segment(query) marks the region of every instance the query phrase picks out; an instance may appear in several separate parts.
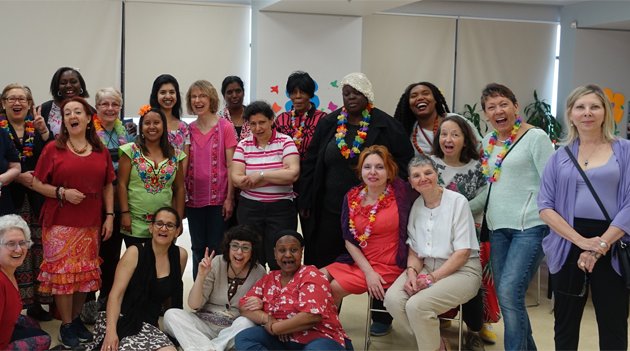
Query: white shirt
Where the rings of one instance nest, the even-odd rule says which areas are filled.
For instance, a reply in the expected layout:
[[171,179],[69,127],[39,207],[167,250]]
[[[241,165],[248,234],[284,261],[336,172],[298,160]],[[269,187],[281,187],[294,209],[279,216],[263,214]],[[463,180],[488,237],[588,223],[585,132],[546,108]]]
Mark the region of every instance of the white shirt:
[[474,222],[467,199],[463,195],[444,188],[440,205],[432,209],[425,207],[423,198],[419,197],[413,204],[407,228],[408,232],[407,244],[422,258],[435,258],[448,259],[454,251],[464,249],[471,249],[470,257],[478,257],[479,245],[477,240]]

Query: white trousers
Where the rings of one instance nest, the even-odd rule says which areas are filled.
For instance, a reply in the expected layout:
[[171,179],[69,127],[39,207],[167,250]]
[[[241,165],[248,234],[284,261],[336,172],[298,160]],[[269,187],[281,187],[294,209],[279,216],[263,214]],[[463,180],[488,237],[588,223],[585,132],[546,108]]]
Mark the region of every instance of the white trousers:
[[242,330],[255,326],[255,324],[245,317],[238,317],[231,326],[223,329],[219,327],[206,322],[199,318],[194,313],[179,309],[172,308],[166,311],[163,320],[164,331],[177,339],[184,351],[223,351],[234,347],[234,337]]

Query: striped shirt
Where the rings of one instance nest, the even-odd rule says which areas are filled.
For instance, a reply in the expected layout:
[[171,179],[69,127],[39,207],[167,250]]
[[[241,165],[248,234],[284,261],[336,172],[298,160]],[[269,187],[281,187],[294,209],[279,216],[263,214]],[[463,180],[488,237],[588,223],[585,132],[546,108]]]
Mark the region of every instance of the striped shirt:
[[[252,134],[238,143],[233,158],[233,162],[239,162],[245,165],[245,173],[246,175],[273,170],[282,169],[284,158],[291,155],[300,156],[295,144],[291,137],[273,130],[268,144],[264,147],[258,147],[256,139]],[[240,195],[251,200],[266,202],[273,202],[285,199],[292,199],[296,196],[293,191],[293,185],[279,185],[271,183],[264,183],[264,185],[254,189],[243,190]]]

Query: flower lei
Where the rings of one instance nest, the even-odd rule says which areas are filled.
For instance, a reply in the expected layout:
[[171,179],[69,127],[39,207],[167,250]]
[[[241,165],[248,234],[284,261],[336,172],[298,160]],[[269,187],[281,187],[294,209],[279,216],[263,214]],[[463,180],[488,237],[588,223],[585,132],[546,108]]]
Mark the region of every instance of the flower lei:
[[294,142],[299,149],[299,145],[300,146],[304,136],[303,132],[305,125],[306,120],[308,117],[308,109],[305,113],[302,119],[301,119],[299,127],[298,126],[296,122],[296,113],[294,108],[292,109],[291,110],[291,115],[290,122],[292,127],[295,131],[293,138]]
[[345,137],[347,133],[347,120],[348,114],[345,107],[343,107],[339,116],[338,117],[337,127],[335,136],[337,145],[340,150],[343,157],[347,159],[353,158],[361,153],[360,147],[364,144],[368,131],[371,117],[370,113],[373,107],[370,103],[362,112],[362,119],[359,125],[360,127],[350,149],[345,140]]
[[522,123],[521,117],[518,117],[513,127],[509,138],[503,142],[503,148],[497,156],[494,169],[490,175],[490,168],[488,164],[488,160],[498,140],[498,134],[496,128],[492,133],[487,147],[483,152],[481,159],[482,172],[487,181],[491,183],[498,181],[500,176],[502,163],[510,147],[514,141]]
[[[101,121],[97,114],[93,114],[93,122],[97,135],[106,147],[109,140],[107,139],[106,131],[102,125]],[[118,144],[121,145],[127,143],[126,134],[126,130],[121,121],[118,117],[114,123],[114,128],[113,128],[116,133],[118,137]]]
[[[35,134],[35,130],[34,126],[33,117],[28,114],[25,119],[25,139],[22,144],[22,151],[18,151],[18,156],[23,163],[28,157],[33,157],[33,145]],[[12,134],[9,127],[9,123],[7,119],[2,119],[0,122],[0,127],[7,131],[11,140],[16,143],[13,133]]]
[[391,186],[389,183],[384,191],[384,192],[380,194],[377,200],[369,212],[368,223],[364,230],[363,234],[358,234],[354,221],[354,217],[356,216],[357,209],[360,205],[361,201],[367,196],[367,186],[363,187],[359,193],[351,200],[349,211],[349,231],[358,242],[360,247],[363,248],[367,247],[367,241],[371,235],[377,213],[380,208],[383,201],[391,191]]

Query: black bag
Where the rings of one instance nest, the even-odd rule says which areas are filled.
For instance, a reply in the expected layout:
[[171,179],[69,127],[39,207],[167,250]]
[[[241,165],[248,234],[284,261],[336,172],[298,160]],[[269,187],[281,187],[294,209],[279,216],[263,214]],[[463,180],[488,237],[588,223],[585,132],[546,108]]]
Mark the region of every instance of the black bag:
[[[624,243],[621,239],[614,244],[615,252],[619,260],[623,280],[627,289],[630,289],[630,245]],[[573,163],[582,177],[608,222],[612,222],[612,221],[604,206],[585,173],[579,165],[579,164],[570,150],[568,146],[564,146],[565,150]]]

